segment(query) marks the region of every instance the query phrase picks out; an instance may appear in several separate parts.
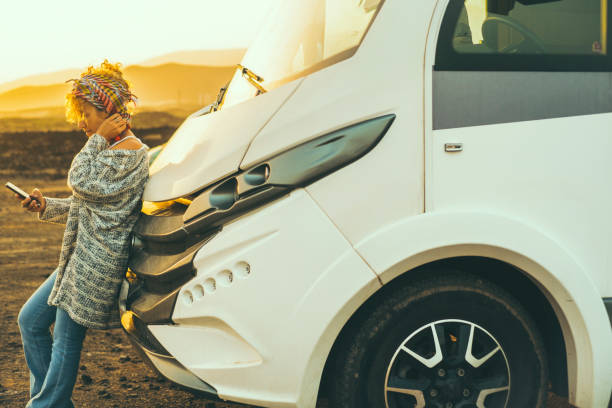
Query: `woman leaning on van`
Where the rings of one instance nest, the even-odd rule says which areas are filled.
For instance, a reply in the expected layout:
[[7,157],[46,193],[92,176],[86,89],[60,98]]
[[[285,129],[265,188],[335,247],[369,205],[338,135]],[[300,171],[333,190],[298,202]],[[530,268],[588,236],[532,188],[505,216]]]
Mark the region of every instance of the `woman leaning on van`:
[[[126,105],[135,99],[117,64],[111,64],[106,60],[98,67],[91,67],[73,82],[72,92],[67,95],[67,118],[85,132],[88,140],[72,161],[67,182],[73,194],[68,198],[62,199],[45,197],[35,188],[31,195],[35,200],[27,198],[20,203],[29,211],[39,213],[39,220],[66,224],[58,267],[24,304],[18,318],[26,361],[30,372],[30,399],[26,407],[34,408],[53,407],[73,407],[71,397],[76,379],[83,341],[88,328],[105,329],[120,327],[116,303],[121,282],[127,265],[128,251],[128,238],[140,212],[140,201],[148,175],[147,147],[136,138],[129,128],[130,115]],[[50,325],[55,322],[52,338],[50,334]]]

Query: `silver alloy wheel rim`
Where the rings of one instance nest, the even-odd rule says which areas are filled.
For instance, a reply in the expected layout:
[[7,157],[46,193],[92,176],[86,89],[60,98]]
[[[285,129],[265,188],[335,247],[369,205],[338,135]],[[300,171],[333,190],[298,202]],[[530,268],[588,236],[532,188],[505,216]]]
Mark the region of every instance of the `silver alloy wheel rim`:
[[[510,392],[510,372],[507,356],[497,340],[488,331],[474,323],[457,319],[446,319],[427,324],[414,331],[398,346],[387,368],[384,391],[386,408],[401,408],[410,406],[424,408],[429,400],[433,406],[448,407],[506,408]],[[421,378],[400,378],[391,374],[397,371],[404,373],[405,367],[401,368],[397,365],[404,362],[409,366],[414,365],[415,370],[420,372]],[[428,336],[434,342],[426,354],[407,345],[417,339],[422,345]],[[412,401],[411,405],[396,403],[406,396],[411,396],[416,402]],[[485,405],[487,397],[495,395],[493,404]],[[463,398],[457,397],[457,385],[465,388],[461,391]],[[451,357],[449,353],[456,344],[452,343],[458,343],[456,353]],[[489,375],[488,379],[477,377],[483,373]],[[450,342],[447,348],[446,337],[448,333]],[[471,379],[475,382],[470,386],[466,385]],[[439,380],[428,380],[438,375]],[[448,373],[449,379],[442,380]],[[444,392],[440,394],[440,386]],[[439,336],[442,332],[442,342]]]

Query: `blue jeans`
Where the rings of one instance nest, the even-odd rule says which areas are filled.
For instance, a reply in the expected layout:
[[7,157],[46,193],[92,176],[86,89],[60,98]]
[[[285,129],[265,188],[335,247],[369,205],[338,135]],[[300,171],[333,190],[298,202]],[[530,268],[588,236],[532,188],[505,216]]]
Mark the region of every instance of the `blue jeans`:
[[[22,339],[25,358],[30,371],[30,398],[26,408],[74,408],[71,397],[77,376],[81,351],[87,328],[73,321],[64,310],[47,304],[47,300],[55,282],[56,272],[54,272],[32,295],[23,306],[18,317],[18,321]],[[52,339],[49,326],[55,322]]]

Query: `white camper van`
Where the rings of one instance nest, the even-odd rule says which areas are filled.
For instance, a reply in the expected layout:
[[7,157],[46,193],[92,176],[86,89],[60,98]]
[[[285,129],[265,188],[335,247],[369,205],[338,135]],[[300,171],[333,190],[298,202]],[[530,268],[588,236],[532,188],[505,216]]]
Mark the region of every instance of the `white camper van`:
[[272,15],[215,104],[188,117],[152,163],[142,215],[134,231],[130,267],[118,301],[124,329],[154,367],[167,378],[190,389],[207,392],[222,399],[267,407],[314,407],[322,394],[333,408],[476,407],[542,407],[549,389],[581,408],[609,407],[612,387],[612,85],[608,0],[284,0]]

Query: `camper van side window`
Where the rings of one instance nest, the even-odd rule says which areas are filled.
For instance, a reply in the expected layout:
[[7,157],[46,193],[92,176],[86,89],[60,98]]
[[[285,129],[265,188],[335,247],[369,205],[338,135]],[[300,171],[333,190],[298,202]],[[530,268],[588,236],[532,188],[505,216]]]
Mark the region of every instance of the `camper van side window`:
[[450,0],[439,37],[436,59],[436,70],[495,70],[610,71],[609,31],[608,0]]

